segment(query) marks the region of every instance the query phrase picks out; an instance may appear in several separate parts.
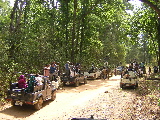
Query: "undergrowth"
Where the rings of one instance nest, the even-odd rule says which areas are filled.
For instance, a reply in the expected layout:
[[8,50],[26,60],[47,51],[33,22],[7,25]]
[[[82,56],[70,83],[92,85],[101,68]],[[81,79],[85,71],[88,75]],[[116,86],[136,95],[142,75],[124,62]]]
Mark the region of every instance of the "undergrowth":
[[133,119],[155,119],[160,118],[160,80],[141,80],[143,81],[139,81],[139,86],[137,90],[135,91],[136,93],[136,97],[133,101],[134,105],[133,106],[131,115]]

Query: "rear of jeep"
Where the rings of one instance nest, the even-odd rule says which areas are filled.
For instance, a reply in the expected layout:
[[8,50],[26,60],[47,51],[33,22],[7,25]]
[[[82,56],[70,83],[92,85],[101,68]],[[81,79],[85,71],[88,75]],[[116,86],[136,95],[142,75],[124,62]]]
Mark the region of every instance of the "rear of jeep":
[[50,100],[48,99],[55,100],[56,96],[56,89],[53,85],[49,84],[46,81],[46,83],[42,85],[44,86],[34,86],[33,92],[27,92],[26,89],[19,89],[15,86],[17,86],[17,83],[13,83],[11,86],[12,86],[7,92],[7,97],[5,98],[7,101],[11,101],[11,103],[13,106],[18,105],[22,106],[24,104],[31,105],[35,106],[33,107],[38,110],[42,108],[43,101]]
[[123,88],[130,87],[137,88],[138,86],[138,79],[136,78],[131,78],[125,79],[127,78],[121,78],[120,83],[120,88],[125,89]]

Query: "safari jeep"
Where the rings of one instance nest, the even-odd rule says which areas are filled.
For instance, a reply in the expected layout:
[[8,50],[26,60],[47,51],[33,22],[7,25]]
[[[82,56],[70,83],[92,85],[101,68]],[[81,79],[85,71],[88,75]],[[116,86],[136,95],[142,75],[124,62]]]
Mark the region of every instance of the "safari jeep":
[[127,87],[131,87],[136,88],[138,87],[138,76],[134,73],[136,72],[130,71],[128,71],[128,74],[126,74],[121,78],[120,83],[120,87],[123,89]]
[[42,108],[43,101],[49,100],[49,99],[53,101],[55,100],[56,96],[56,90],[55,86],[51,84],[51,83],[44,79],[43,85],[39,86],[34,86],[34,88],[32,92],[30,92],[23,88],[21,89],[18,88],[18,83],[15,83],[11,84],[10,88],[7,92],[7,97],[5,98],[7,101],[11,101],[11,103],[13,106],[18,105],[22,106],[24,104],[33,105],[36,110],[38,110]]
[[87,76],[86,76],[82,73],[77,73],[71,72],[71,75],[70,76],[66,76],[66,74],[63,74],[61,78],[62,83],[65,85],[75,85],[73,86],[78,87],[80,84],[81,83],[87,84]]
[[94,79],[101,78],[101,73],[102,73],[98,68],[94,68],[96,69],[91,72],[90,71],[88,72],[84,72],[84,75],[87,76],[87,79]]

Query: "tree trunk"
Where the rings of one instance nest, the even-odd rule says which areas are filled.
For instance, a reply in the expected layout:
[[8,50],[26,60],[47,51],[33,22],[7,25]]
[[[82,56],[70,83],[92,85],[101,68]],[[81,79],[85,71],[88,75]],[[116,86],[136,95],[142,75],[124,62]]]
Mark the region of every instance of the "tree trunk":
[[74,59],[75,61],[75,57],[74,50],[76,49],[75,46],[75,42],[76,28],[76,16],[77,4],[77,0],[74,0],[74,8],[73,19],[73,23],[72,36],[72,44],[71,48],[72,46],[71,53],[71,62],[75,62]]
[[158,35],[158,65],[160,69],[160,18],[158,18],[158,26],[157,27],[158,33],[157,37]]
[[18,44],[19,41],[16,41],[16,37],[18,36],[17,33],[19,32],[21,19],[23,15],[23,11],[22,13],[24,7],[28,1],[26,0],[16,0],[14,4],[14,6],[11,13],[10,18],[11,19],[9,31],[10,31],[10,42],[11,40],[10,44],[9,55],[8,55],[12,61],[13,59],[14,61],[15,57],[14,53],[16,53],[16,49],[19,49],[15,47],[16,45],[14,44]]

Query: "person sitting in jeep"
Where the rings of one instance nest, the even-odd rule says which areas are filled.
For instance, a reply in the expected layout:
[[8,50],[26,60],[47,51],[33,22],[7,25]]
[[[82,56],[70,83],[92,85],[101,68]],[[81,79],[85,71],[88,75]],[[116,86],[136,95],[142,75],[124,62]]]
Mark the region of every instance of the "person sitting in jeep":
[[81,68],[80,63],[77,63],[75,66],[75,72],[79,74],[81,73],[80,68]]
[[35,75],[35,79],[36,81],[38,86],[42,85],[43,84],[42,81],[43,81],[42,77],[38,74]]
[[93,73],[95,69],[94,65],[92,64],[91,68],[88,73]]
[[122,77],[128,79],[129,77],[133,77],[131,78],[136,77],[136,75],[134,71],[132,66],[129,66],[129,68],[126,68],[125,71],[123,71]]
[[18,88],[21,88],[19,89],[23,88],[27,88],[26,77],[25,79],[24,75],[20,75],[18,82]]
[[29,80],[28,83],[28,87],[26,88],[26,92],[29,92],[27,93],[32,92],[34,91],[34,86],[38,85],[37,84],[37,81],[35,80],[35,76],[31,75]]

